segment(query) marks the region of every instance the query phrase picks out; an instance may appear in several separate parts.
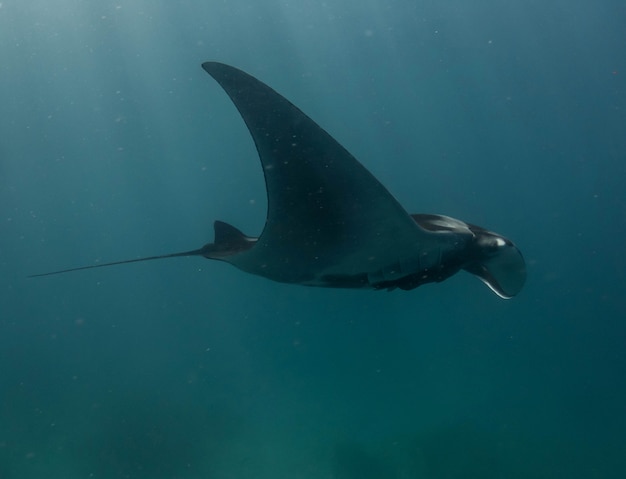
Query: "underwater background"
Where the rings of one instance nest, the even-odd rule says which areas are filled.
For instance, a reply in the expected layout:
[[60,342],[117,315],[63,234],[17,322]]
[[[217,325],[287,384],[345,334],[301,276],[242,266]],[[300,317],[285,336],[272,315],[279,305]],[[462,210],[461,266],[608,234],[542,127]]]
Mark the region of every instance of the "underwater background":
[[[626,478],[626,54],[626,5],[623,1],[521,0],[200,1],[17,0],[0,3],[0,479],[63,478],[291,478],[377,479]],[[264,228],[266,198],[262,172],[251,136],[226,94],[199,66],[210,59],[241,67],[290,99],[356,156],[410,212],[443,213],[489,228],[513,239],[528,260],[528,281],[520,296],[504,302],[468,273],[408,292],[329,290],[278,284],[240,272],[227,264],[196,258],[171,259],[30,279],[28,274],[197,248],[213,239],[212,222],[220,218],[255,236]]]

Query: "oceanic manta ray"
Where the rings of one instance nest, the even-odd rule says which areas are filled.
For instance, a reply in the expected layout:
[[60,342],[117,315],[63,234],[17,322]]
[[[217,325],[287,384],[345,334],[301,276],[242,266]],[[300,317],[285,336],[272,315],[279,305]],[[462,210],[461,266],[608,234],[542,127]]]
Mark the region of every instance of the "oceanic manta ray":
[[68,269],[32,276],[44,276],[85,269],[172,257],[198,256],[227,262],[244,271],[279,282],[332,288],[413,289],[425,283],[441,282],[463,269],[475,275],[500,297],[511,298],[522,290],[526,276],[525,263],[519,250],[509,239],[475,225],[445,216],[430,214],[409,214],[376,178],[330,135],[293,104],[259,80],[234,67],[215,62],[208,62],[201,65],[227,93],[243,118],[254,140],[263,167],[268,199],[266,224],[259,238],[246,236],[236,228],[222,221],[214,222],[215,241],[195,250]]

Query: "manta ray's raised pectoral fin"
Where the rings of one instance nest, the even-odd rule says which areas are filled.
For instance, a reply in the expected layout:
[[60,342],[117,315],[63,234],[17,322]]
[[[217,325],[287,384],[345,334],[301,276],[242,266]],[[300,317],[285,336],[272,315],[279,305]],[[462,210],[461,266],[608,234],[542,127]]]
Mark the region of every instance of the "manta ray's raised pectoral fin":
[[417,248],[428,248],[433,238],[419,227],[384,186],[329,134],[298,108],[271,88],[245,72],[221,63],[207,62],[202,66],[224,89],[238,109],[254,140],[263,167],[268,197],[268,209],[265,227],[255,247],[246,254],[233,257],[231,262],[242,269],[280,281],[313,284],[321,277],[358,277],[367,272],[379,269],[403,255],[414,254]]

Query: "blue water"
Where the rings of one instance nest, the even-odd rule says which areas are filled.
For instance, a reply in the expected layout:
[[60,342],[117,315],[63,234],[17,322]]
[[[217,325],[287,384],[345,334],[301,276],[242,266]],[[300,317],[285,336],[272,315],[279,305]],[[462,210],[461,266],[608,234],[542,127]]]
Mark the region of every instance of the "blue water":
[[[626,474],[626,258],[624,254],[626,154],[626,8],[622,1],[423,1],[152,1],[8,0],[0,8],[0,478],[289,478],[380,479],[624,478]],[[519,297],[503,302],[468,273],[409,292],[322,290],[274,283],[243,273],[226,264],[195,258],[172,259],[27,280],[26,275],[76,266],[196,248],[212,239],[212,221],[221,218],[256,236],[263,227],[266,203],[263,177],[252,140],[229,98],[199,66],[210,59],[244,68],[286,96],[329,131],[389,188],[409,211],[448,214],[511,236],[527,258],[529,281]]]

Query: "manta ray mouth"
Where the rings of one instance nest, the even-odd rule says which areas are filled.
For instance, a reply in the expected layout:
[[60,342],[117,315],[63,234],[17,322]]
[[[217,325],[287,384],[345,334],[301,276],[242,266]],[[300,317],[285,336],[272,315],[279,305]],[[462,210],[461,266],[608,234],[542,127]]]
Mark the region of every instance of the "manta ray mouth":
[[525,283],[526,277],[526,269],[525,262],[519,249],[509,241],[505,241],[499,245],[496,251],[480,261],[476,262],[464,267],[465,270],[475,275],[496,294],[504,299],[510,299],[519,293],[522,289]]

